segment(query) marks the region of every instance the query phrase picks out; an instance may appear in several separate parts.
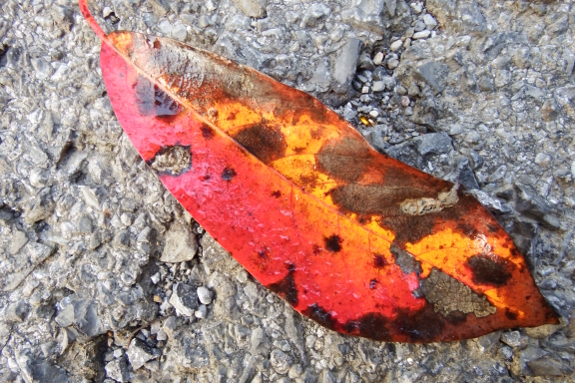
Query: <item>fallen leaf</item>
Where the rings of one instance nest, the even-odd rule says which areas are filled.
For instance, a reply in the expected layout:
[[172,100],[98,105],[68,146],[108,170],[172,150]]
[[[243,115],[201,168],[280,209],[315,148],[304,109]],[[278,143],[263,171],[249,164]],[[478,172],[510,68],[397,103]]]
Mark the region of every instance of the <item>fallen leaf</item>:
[[80,0],[81,11],[103,42],[100,63],[108,93],[117,118],[144,160],[191,215],[261,283],[282,297],[299,312],[335,331],[384,341],[415,342],[449,341],[476,337],[500,329],[559,323],[535,285],[522,255],[491,214],[460,187],[431,176],[374,151],[351,125],[311,96],[277,82],[259,72],[216,55],[167,38],[122,31],[105,34],[91,16],[85,0]]

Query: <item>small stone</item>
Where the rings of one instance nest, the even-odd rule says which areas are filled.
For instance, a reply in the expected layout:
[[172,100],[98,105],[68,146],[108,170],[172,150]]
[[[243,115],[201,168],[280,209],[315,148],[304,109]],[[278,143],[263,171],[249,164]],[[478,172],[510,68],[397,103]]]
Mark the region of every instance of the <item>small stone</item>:
[[375,110],[373,110],[369,112],[369,115],[373,118],[377,118],[379,116],[379,112]]
[[415,14],[419,14],[422,12],[423,8],[423,4],[419,2],[414,2],[410,3],[410,6],[413,10]]
[[113,354],[114,358],[118,358],[122,356],[123,354],[124,356],[124,350],[123,348],[119,348],[115,350],[114,349]]
[[361,40],[352,37],[341,49],[339,54],[336,59],[334,64],[333,77],[335,83],[333,86],[334,91],[341,94],[349,92],[352,80],[355,73],[359,55],[359,51],[361,44]]
[[387,61],[387,65],[389,69],[394,69],[398,67],[399,65],[399,60],[396,58],[391,58],[391,59]]
[[162,33],[167,35],[171,33],[173,29],[173,25],[167,20],[163,20],[158,26],[160,30]]
[[425,30],[426,27],[424,22],[421,20],[417,20],[415,23],[414,28],[413,26],[415,33]]
[[383,52],[379,52],[374,56],[373,61],[374,65],[378,66],[381,65],[382,62],[384,58],[385,57]]
[[460,124],[452,124],[449,129],[449,135],[453,136],[456,135],[463,133],[463,126]]
[[183,262],[192,260],[197,252],[198,246],[195,236],[188,227],[178,222],[171,225],[168,231],[165,235],[165,244],[164,249],[160,258],[160,261],[172,263]]
[[161,279],[161,275],[160,272],[158,272],[156,273],[150,277],[151,280],[153,284],[157,284]]
[[513,350],[511,347],[507,346],[502,346],[499,350],[502,356],[509,360],[512,358],[513,354]]
[[432,30],[435,29],[438,24],[434,17],[430,14],[425,14],[423,17],[423,22],[425,23],[426,27],[428,30]]
[[168,339],[168,335],[167,334],[164,330],[160,329],[157,333],[156,335],[156,339],[159,341],[166,341]]
[[265,10],[266,0],[231,0],[246,16],[256,18],[260,18],[264,17],[266,13]]
[[53,73],[53,69],[52,67],[45,59],[41,58],[30,59],[32,66],[36,72],[35,75],[38,80],[45,80],[49,78],[52,74]]
[[409,86],[408,91],[408,95],[414,97],[419,95],[420,94],[420,90],[417,84],[413,83]]
[[394,52],[398,51],[403,45],[403,41],[399,40],[397,40],[390,44],[390,50]]
[[276,371],[276,372],[280,374],[284,374],[288,372],[293,363],[293,359],[289,355],[278,349],[274,349],[270,354],[270,362],[272,366]]
[[400,84],[397,88],[397,93],[400,95],[406,95],[408,92],[406,88],[401,85]]
[[549,164],[551,160],[551,157],[548,155],[544,153],[538,153],[535,158],[535,163],[544,168],[548,167]]
[[402,96],[401,99],[401,105],[404,107],[408,107],[410,104],[410,100],[408,96]]
[[98,315],[98,304],[90,299],[85,299],[75,294],[73,294],[63,299],[59,304],[61,308],[56,316],[55,320],[61,327],[69,327],[73,325],[75,329],[77,329],[81,332],[77,335],[83,334],[88,337],[93,337],[106,332],[106,330],[101,321]]
[[174,38],[180,41],[184,41],[187,37],[187,28],[183,25],[179,24],[174,27],[171,33]]
[[200,307],[196,310],[194,314],[196,318],[201,319],[203,319],[207,317],[207,307],[204,305],[200,305]]
[[449,66],[443,63],[439,62],[429,62],[418,67],[413,75],[423,80],[433,89],[436,94],[442,92],[445,87],[447,83],[447,78],[450,71]]
[[192,286],[179,282],[174,287],[170,298],[169,303],[173,305],[179,315],[187,316],[189,317],[193,316],[195,311],[198,307],[198,299],[196,290]]
[[240,270],[237,275],[236,278],[238,281],[238,282],[242,283],[242,284],[247,282],[248,280],[248,273],[244,270]]
[[517,331],[510,331],[512,332],[507,332],[502,334],[501,339],[501,341],[506,344],[512,347],[519,347],[522,343],[521,334]]
[[109,15],[113,13],[113,10],[109,7],[107,6],[103,8],[102,13],[102,17],[105,18],[109,16]]
[[212,302],[213,296],[213,292],[208,289],[208,288],[204,286],[200,286],[197,290],[197,294],[199,301],[203,304],[208,305]]
[[28,238],[25,232],[20,231],[18,230],[14,230],[12,235],[11,240],[8,245],[8,252],[13,255],[17,254],[28,242]]
[[110,362],[106,364],[105,368],[106,372],[106,376],[118,382],[126,382],[130,381],[130,372],[125,357],[121,357]]
[[380,80],[384,83],[386,89],[391,90],[395,87],[396,82],[394,77],[390,76],[382,76]]
[[501,334],[500,332],[495,332],[488,334],[478,338],[477,339],[478,344],[481,349],[482,352],[486,352],[490,350],[494,344],[498,342],[500,340]]
[[431,34],[431,31],[427,30],[425,30],[418,32],[414,33],[413,37],[411,37],[415,40],[424,39],[428,38]]
[[149,346],[146,342],[137,338],[133,338],[128,348],[127,355],[131,364],[133,369],[136,370],[140,368],[148,361],[156,358],[160,356],[159,350],[154,349]]
[[384,90],[385,90],[385,85],[383,81],[374,81],[372,85],[372,91],[375,92],[380,92]]
[[369,93],[369,88],[370,90],[369,86],[363,86],[361,90],[362,95],[363,94],[365,94]]

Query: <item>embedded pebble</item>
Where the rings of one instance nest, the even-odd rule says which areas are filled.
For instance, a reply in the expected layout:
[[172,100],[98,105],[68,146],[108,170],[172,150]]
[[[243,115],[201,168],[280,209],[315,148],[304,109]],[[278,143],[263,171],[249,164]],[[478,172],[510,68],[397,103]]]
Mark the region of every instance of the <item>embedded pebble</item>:
[[383,52],[379,52],[374,56],[373,61],[374,65],[378,65],[377,66],[381,65],[382,62],[384,58],[384,54]]
[[208,288],[204,286],[200,286],[197,290],[197,294],[199,301],[203,304],[208,305],[212,302],[213,296],[213,292],[208,289]]
[[401,40],[396,40],[390,44],[390,50],[394,52],[398,51],[403,45],[403,41]]
[[422,31],[414,33],[412,37],[415,40],[424,39],[428,38],[431,34],[432,33],[428,30],[422,30]]

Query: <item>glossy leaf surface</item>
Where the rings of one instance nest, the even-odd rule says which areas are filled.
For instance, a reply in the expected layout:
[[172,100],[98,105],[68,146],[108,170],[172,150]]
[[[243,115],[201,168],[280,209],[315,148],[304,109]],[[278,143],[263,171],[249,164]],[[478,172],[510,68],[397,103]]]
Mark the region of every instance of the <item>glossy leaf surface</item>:
[[493,217],[477,201],[455,185],[433,177],[374,151],[354,128],[313,97],[279,83],[261,73],[205,51],[169,39],[128,32],[116,32],[104,35],[81,3],[84,14],[104,42],[101,53],[101,67],[110,100],[121,125],[145,161],[155,170],[165,186],[205,229],[261,283],[284,298],[296,310],[331,329],[348,334],[389,341],[412,342],[446,341],[476,337],[498,329],[558,322],[537,289],[521,254]]

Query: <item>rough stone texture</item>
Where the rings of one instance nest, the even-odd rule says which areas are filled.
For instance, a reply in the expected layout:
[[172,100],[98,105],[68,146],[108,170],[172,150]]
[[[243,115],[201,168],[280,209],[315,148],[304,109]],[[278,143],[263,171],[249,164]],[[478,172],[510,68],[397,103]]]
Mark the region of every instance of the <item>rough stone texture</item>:
[[[499,332],[475,340],[431,345],[387,344],[338,335],[302,317],[250,277],[167,193],[148,164],[141,160],[115,119],[102,81],[98,60],[100,44],[71,0],[5,0],[0,2],[0,363],[0,381],[14,382],[213,381],[270,382],[567,381],[575,365],[575,288],[574,180],[575,176],[574,1],[398,0],[360,0],[293,2],[246,0],[177,1],[173,0],[90,1],[91,8],[106,31],[122,29],[172,37],[251,66],[284,83],[319,97],[352,122],[373,146],[433,175],[461,183],[494,213],[528,259],[543,294],[562,317],[562,326]],[[125,355],[133,331],[139,341],[162,354],[138,367]],[[177,286],[188,286],[188,297],[195,297],[201,286],[214,293],[208,306],[207,293],[184,315],[176,316]],[[179,148],[156,164],[157,171],[184,172],[189,160]],[[163,262],[172,238],[186,234],[186,258]],[[419,263],[398,255],[403,266],[416,271]]]

